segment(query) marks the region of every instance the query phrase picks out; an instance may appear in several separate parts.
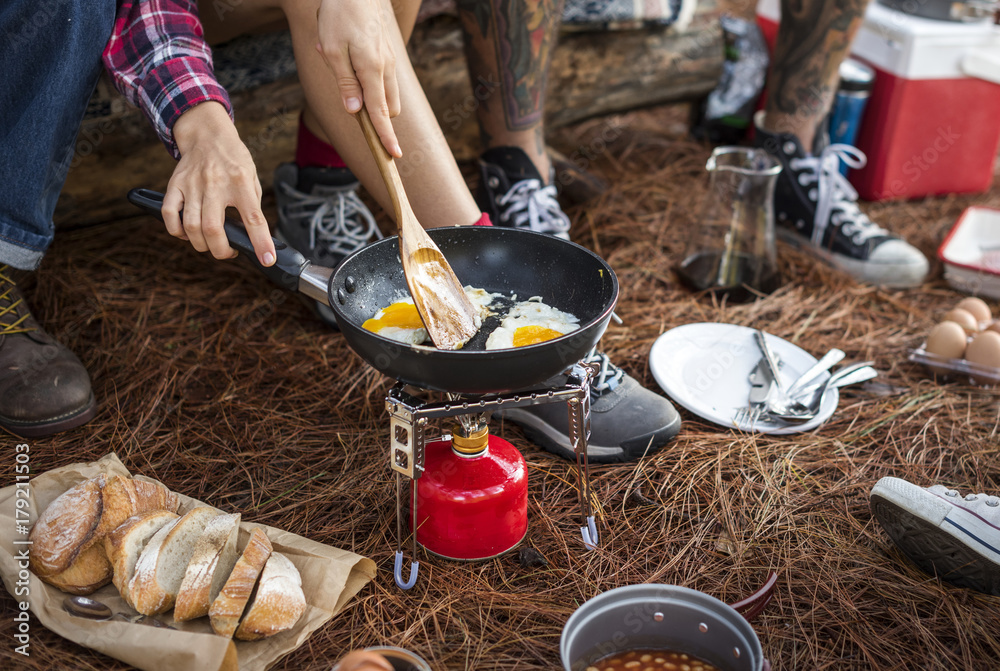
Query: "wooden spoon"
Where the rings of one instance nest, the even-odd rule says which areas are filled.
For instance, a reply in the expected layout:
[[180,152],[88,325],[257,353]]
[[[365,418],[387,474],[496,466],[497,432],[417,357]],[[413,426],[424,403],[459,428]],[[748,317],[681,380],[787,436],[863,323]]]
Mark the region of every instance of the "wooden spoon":
[[393,205],[399,238],[401,260],[405,277],[416,307],[434,345],[440,349],[453,350],[461,348],[481,327],[481,318],[469,299],[454,272],[437,246],[419,223],[409,204],[401,179],[392,157],[385,149],[365,106],[356,115],[366,140],[381,174]]

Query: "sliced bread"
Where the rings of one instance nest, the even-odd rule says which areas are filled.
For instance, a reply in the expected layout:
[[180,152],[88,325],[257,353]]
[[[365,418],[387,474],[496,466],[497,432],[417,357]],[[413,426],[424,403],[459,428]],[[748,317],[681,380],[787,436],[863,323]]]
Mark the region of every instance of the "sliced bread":
[[100,521],[103,504],[100,490],[104,480],[102,476],[82,482],[71,488],[55,499],[40,515],[33,526],[29,535],[29,563],[31,570],[43,580],[47,577],[62,573],[70,567],[92,539]]
[[155,615],[169,610],[173,605],[195,546],[209,520],[219,515],[215,510],[207,507],[200,507],[190,511],[179,519],[165,533],[163,528],[152,537],[136,563],[135,572],[128,586],[129,595],[133,605],[138,612],[145,615]]
[[259,528],[255,528],[252,532],[247,544],[218,596],[213,601],[209,611],[211,626],[216,633],[230,638],[235,631],[260,573],[272,552],[272,546],[265,532]]
[[150,511],[161,510],[176,512],[179,504],[179,497],[160,484],[138,480],[118,475],[110,476],[102,488],[103,508],[100,523],[95,533],[95,540],[102,542],[104,538],[132,516]]
[[134,574],[136,563],[142,551],[153,536],[165,526],[180,518],[176,513],[164,510],[156,510],[132,516],[104,538],[104,547],[113,570],[113,582],[124,600],[131,605],[132,603],[128,593],[128,585]]
[[273,552],[270,556],[262,573],[255,597],[235,633],[236,639],[248,641],[256,640],[273,635],[291,628],[299,620],[306,608],[306,602],[301,586],[301,576],[292,562],[281,553]]
[[238,557],[236,547],[239,529],[240,514],[223,514],[210,520],[196,545],[180,586],[174,607],[174,620],[179,622],[197,618],[207,615],[212,602],[231,573]]

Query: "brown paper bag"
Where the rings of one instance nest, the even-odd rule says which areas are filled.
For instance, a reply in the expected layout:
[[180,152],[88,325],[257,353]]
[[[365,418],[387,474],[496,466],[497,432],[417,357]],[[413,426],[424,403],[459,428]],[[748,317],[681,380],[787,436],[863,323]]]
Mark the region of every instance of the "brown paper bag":
[[[28,628],[41,624],[66,638],[147,671],[174,671],[178,669],[235,670],[250,671],[264,671],[285,655],[299,647],[311,633],[335,616],[358,591],[375,576],[376,565],[369,559],[271,527],[241,522],[238,547],[242,552],[254,527],[264,528],[275,550],[285,554],[299,570],[308,608],[292,629],[256,642],[233,641],[213,634],[207,617],[184,623],[173,623],[172,610],[155,618],[177,630],[118,620],[93,621],[70,615],[62,609],[67,594],[43,582],[27,569],[27,561],[20,567],[18,553],[27,552],[27,532],[40,514],[57,496],[76,484],[101,473],[130,475],[114,452],[93,463],[68,465],[39,475],[27,487],[16,484],[0,490],[0,575],[8,592],[27,604],[33,616]],[[136,612],[122,600],[114,586],[109,584],[89,596],[108,605],[113,612],[136,616]],[[181,514],[204,503],[179,493]]]

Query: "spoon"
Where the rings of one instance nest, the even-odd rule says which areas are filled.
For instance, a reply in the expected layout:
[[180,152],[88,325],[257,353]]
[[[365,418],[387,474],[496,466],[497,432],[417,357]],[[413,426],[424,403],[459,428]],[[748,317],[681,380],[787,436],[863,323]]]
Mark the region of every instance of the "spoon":
[[870,364],[873,362],[864,362],[845,367],[828,378],[824,382],[812,387],[812,391],[806,390],[805,393],[811,394],[809,402],[805,404],[806,410],[802,412],[779,413],[775,412],[768,412],[768,417],[791,422],[805,422],[811,420],[818,414],[827,390],[831,388],[838,388],[863,382],[872,379],[879,374]]
[[418,221],[410,205],[393,158],[384,147],[365,106],[356,115],[367,143],[385,183],[394,211],[398,232],[401,260],[406,281],[418,312],[435,346],[440,349],[453,350],[461,348],[481,327],[481,318],[469,299],[457,277],[440,250]]
[[69,596],[64,599],[63,604],[63,609],[71,615],[83,618],[101,621],[111,619],[113,614],[111,609],[103,603],[83,596]]
[[842,350],[834,348],[829,351],[818,361],[798,378],[787,391],[789,395],[793,397],[809,383],[813,381],[821,373],[827,370],[840,361],[846,356]]
[[818,393],[820,397],[829,388],[839,388],[863,382],[872,379],[878,375],[878,371],[871,366],[872,362],[863,362],[847,366],[836,372],[824,381],[807,387],[800,392],[801,396],[811,398]]
[[83,596],[70,596],[63,599],[63,609],[68,613],[74,616],[97,621],[104,621],[113,619],[131,623],[141,624],[161,628],[173,629],[175,628],[154,618],[139,614],[132,616],[122,613],[113,614],[111,608],[102,602]]

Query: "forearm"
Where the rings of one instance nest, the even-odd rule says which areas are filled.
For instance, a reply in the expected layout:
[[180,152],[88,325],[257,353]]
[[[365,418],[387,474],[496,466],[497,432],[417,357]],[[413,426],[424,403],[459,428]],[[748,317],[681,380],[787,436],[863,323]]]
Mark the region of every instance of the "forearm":
[[838,70],[860,25],[868,0],[782,0],[782,12],[768,88],[767,125],[771,130],[797,133],[809,148],[815,128],[828,112],[838,81]]
[[195,2],[191,0],[126,0],[120,4],[113,32],[103,55],[104,64],[118,90],[131,102],[142,109],[175,159],[180,156],[173,134],[175,122],[188,110],[206,101],[216,101],[229,115],[231,107],[227,93],[217,82],[212,71],[211,51],[204,40]]
[[216,101],[209,101],[188,108],[178,117],[173,127],[173,136],[180,156],[185,156],[199,146],[213,145],[221,141],[242,142],[227,109]]

